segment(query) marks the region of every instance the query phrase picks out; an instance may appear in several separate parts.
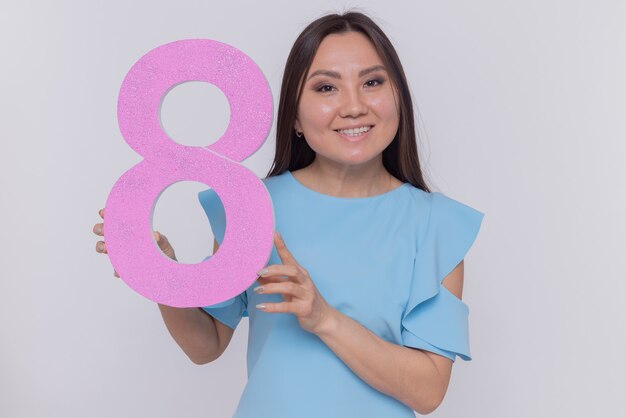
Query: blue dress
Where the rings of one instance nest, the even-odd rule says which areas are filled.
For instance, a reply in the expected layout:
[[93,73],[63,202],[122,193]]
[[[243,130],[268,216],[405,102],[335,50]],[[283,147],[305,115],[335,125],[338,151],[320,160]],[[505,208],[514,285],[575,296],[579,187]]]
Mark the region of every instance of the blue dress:
[[[297,261],[308,271],[318,290],[328,303],[388,342],[429,351],[454,360],[458,354],[465,361],[470,360],[467,305],[440,283],[465,256],[477,236],[484,214],[438,192],[427,193],[407,183],[383,194],[361,198],[341,198],[319,193],[303,185],[288,171],[279,174],[262,180],[272,198],[276,229]],[[259,285],[255,282],[243,293],[227,301],[201,308],[234,330],[243,317],[249,317],[247,364],[248,380],[233,418],[335,418],[356,417],[415,418],[413,411],[398,400],[375,389],[360,378],[317,336],[302,329],[293,313],[265,313],[254,306],[261,302],[283,302],[281,294],[256,294],[252,289]],[[199,193],[199,200],[207,215],[217,242],[221,244],[225,231],[224,209],[216,193],[210,188]],[[268,264],[282,264],[274,246]]]

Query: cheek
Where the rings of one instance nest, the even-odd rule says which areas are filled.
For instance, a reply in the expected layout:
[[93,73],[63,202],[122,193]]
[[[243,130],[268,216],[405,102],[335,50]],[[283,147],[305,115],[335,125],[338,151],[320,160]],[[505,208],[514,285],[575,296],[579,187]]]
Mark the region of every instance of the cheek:
[[320,116],[326,119],[331,116],[335,113],[336,109],[333,105],[328,103],[324,103],[319,106],[319,110]]
[[313,130],[318,129],[324,129],[332,120],[336,112],[336,108],[332,103],[324,102],[318,102],[310,100],[305,103],[301,103],[299,110],[300,120],[304,129],[309,129]]
[[391,96],[385,97],[379,97],[375,98],[370,101],[370,108],[374,110],[381,119],[388,121],[391,123],[399,121],[398,109],[394,97],[390,95]]

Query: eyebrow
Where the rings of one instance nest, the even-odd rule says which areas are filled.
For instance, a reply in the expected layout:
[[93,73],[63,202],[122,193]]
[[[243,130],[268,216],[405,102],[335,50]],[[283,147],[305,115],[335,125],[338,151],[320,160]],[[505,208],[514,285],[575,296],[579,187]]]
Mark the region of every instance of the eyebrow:
[[[325,75],[329,77],[337,79],[341,79],[341,75],[335,71],[325,70],[317,70],[310,75],[308,79],[321,75]],[[358,76],[361,77],[375,71],[382,70],[387,71],[383,65],[376,65],[371,67],[370,67],[360,71]]]

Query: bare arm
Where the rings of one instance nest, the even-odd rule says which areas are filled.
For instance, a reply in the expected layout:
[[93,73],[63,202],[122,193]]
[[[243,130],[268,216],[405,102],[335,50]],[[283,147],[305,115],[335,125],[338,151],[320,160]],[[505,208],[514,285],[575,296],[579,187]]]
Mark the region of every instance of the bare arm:
[[[192,361],[196,364],[205,364],[213,361],[220,357],[230,342],[234,330],[217,320],[200,308],[176,308],[158,304],[164,321],[168,330],[176,342]],[[214,254],[218,248],[218,243],[214,240]]]
[[[442,403],[449,384],[453,363],[451,359],[432,352],[396,344],[383,339],[350,317],[334,309],[332,319],[325,330],[318,332],[318,337],[357,375],[375,389],[397,399],[420,414],[425,415],[431,413]],[[464,264],[462,260],[451,273],[443,280],[443,285],[453,294],[461,300],[463,283]]]
[[[215,360],[224,352],[232,337],[234,330],[214,318],[200,308],[176,308],[158,304],[161,313],[168,330],[176,342],[195,364],[204,364]],[[153,231],[154,237],[162,252],[170,258],[176,260],[175,252],[165,235],[161,234],[157,231]],[[97,236],[104,236],[104,222],[94,224],[93,231]],[[105,241],[98,241],[96,245],[96,252],[107,254]],[[99,210],[99,215],[104,221],[104,208]],[[219,247],[215,239],[213,254],[217,251]],[[115,270],[113,275],[120,277]]]

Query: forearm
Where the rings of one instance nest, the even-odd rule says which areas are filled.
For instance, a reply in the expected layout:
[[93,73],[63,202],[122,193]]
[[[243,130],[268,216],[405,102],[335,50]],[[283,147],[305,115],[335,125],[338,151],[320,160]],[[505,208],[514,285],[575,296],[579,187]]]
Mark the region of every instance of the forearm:
[[421,414],[431,413],[438,405],[443,397],[441,386],[441,380],[436,366],[424,352],[385,341],[359,323],[335,309],[332,309],[332,314],[325,329],[316,333],[323,342],[357,375],[372,387],[398,400]]
[[158,304],[162,316],[168,330],[176,342],[192,361],[197,364],[204,364],[213,361],[218,357],[219,347],[219,342],[217,330],[213,318],[209,315],[204,313],[198,308],[179,308],[171,307],[166,305]]

